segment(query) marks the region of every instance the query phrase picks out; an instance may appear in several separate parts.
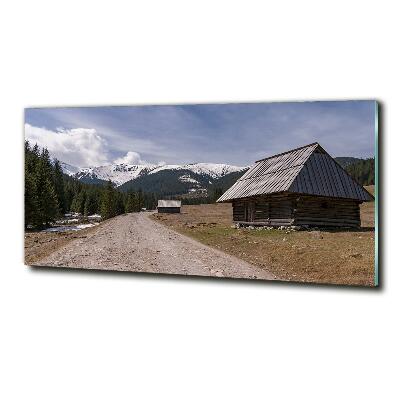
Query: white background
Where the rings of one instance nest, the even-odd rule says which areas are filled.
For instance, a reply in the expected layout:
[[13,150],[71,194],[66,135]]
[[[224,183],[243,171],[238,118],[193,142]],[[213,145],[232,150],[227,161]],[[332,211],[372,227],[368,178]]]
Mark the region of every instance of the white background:
[[[235,399],[399,399],[398,373],[399,347],[399,264],[396,252],[399,187],[397,179],[400,124],[398,18],[395,2],[375,1],[292,1],[267,2],[205,1],[124,2],[42,1],[4,1],[0,7],[0,60],[1,181],[0,354],[0,398],[7,399]],[[382,142],[383,146],[384,232],[381,249],[385,254],[383,289],[355,289],[269,283],[263,284],[214,280],[167,278],[127,274],[34,271],[23,266],[23,108],[29,106],[139,104],[201,102],[302,100],[309,99],[379,99],[384,107]]]

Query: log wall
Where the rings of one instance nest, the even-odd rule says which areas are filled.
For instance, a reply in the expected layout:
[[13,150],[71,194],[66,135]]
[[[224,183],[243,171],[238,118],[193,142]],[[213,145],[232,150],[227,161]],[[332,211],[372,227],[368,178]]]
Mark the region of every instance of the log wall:
[[279,225],[291,225],[293,221],[294,200],[293,196],[287,195],[276,195],[274,196],[270,196],[260,197],[252,199],[234,200],[232,204],[233,206],[233,219],[235,222],[250,223],[254,225]]
[[299,225],[345,227],[360,227],[360,209],[358,201],[341,199],[336,199],[306,196],[302,196],[296,199],[294,214],[294,224]]
[[232,202],[233,212],[233,221],[237,222],[241,221],[245,221],[245,201],[240,201],[236,200]]
[[250,225],[267,225],[276,226],[295,225],[302,226],[306,225],[311,226],[354,227],[360,227],[360,210],[359,206],[360,202],[352,200],[322,197],[318,196],[310,196],[290,194],[280,194],[247,199],[241,199],[232,201],[233,211],[233,222],[246,223]]

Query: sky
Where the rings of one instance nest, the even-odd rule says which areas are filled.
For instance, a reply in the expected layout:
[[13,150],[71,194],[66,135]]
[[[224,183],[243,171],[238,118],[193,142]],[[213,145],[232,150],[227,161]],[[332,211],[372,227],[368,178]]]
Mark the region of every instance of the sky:
[[49,108],[29,108],[25,110],[25,139],[48,149],[53,157],[77,167],[97,166],[124,162],[132,164],[150,163],[159,164],[180,164],[201,162],[224,163],[241,166],[251,165],[256,160],[318,141],[331,156],[348,156],[364,158],[374,157],[375,101],[340,101],[222,104],[186,105],[132,106]]

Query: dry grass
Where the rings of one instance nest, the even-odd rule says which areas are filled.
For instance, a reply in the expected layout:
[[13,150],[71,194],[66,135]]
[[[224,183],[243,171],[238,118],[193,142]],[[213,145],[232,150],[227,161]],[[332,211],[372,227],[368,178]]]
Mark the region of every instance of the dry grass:
[[[220,204],[189,206],[182,206],[182,214],[154,214],[154,218],[179,232],[187,235],[203,243],[224,251],[270,271],[276,275],[278,279],[292,281],[335,284],[374,286],[374,233],[371,228],[374,224],[374,203],[364,203],[361,208],[362,229],[358,231],[303,231],[287,233],[276,230],[260,230],[232,229],[232,208],[230,204]],[[373,192],[373,187],[369,189]]]
[[99,226],[96,226],[79,231],[59,232],[26,232],[24,244],[25,250],[25,264],[28,265],[39,261],[55,251],[69,243],[71,241],[78,238],[85,238],[88,232],[94,230]]
[[[317,232],[301,231],[287,234],[282,231],[232,229],[232,209],[230,204],[221,204],[190,206],[183,206],[181,214],[154,214],[154,218],[181,233],[188,235],[201,242],[236,256],[270,271],[282,280],[337,284],[374,286],[374,233],[371,229],[374,225],[374,202],[361,204],[362,229],[358,231],[327,231]],[[84,238],[89,231],[97,229],[97,226],[76,232],[50,233],[41,232],[33,233],[25,233],[25,263],[30,264],[38,261],[77,238]],[[374,187],[370,186],[366,189],[374,194]]]
[[[361,217],[362,227],[374,227],[375,215],[375,202],[367,202],[362,204],[361,204],[360,208],[361,212]],[[372,186],[366,186],[365,188],[373,195],[375,194],[374,185],[370,185]]]

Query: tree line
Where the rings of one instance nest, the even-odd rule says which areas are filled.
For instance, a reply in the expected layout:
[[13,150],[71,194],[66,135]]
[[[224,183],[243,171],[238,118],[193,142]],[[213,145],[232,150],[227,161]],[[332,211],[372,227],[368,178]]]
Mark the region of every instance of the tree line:
[[370,158],[368,159],[361,159],[358,161],[349,165],[345,168],[348,173],[360,184],[364,186],[371,185],[375,184],[375,158]]
[[131,190],[124,193],[116,189],[110,180],[104,185],[94,185],[82,183],[64,174],[58,160],[52,160],[47,149],[41,149],[36,145],[32,146],[25,140],[25,227],[40,229],[48,226],[68,212],[75,212],[87,216],[99,213],[104,220],[128,212],[137,212],[144,208],[149,209],[155,209],[157,204],[157,196],[152,193],[145,193],[140,189],[136,191]]

